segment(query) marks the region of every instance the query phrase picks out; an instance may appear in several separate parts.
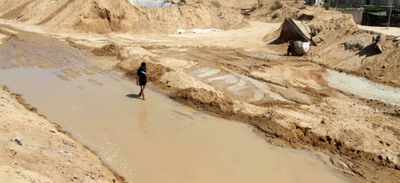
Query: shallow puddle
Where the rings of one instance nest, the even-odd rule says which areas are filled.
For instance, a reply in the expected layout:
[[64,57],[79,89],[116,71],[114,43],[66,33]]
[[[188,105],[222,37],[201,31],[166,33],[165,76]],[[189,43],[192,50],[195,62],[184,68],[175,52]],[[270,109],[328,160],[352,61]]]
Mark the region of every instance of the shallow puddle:
[[[146,91],[146,102],[136,98],[138,87],[131,82],[124,79],[118,73],[104,71],[100,73],[83,74],[66,81],[56,75],[62,71],[58,68],[40,68],[33,66],[17,68],[0,69],[0,84],[5,85],[13,92],[21,94],[28,103],[34,106],[51,121],[55,122],[81,142],[93,150],[111,167],[123,176],[130,182],[139,182],[143,183],[164,182],[184,183],[188,182],[217,183],[225,182],[229,183],[294,182],[346,182],[345,178],[332,169],[325,155],[308,152],[277,147],[269,144],[253,132],[253,128],[242,123],[234,122],[207,115],[177,103],[166,97],[150,90]],[[36,56],[43,58],[47,53],[52,51],[52,47],[39,47],[43,51],[30,54],[45,54]],[[0,48],[0,62],[4,63],[11,61]],[[85,68],[90,63],[84,62]],[[58,60],[69,62],[62,58]]]
[[367,80],[367,79],[331,70],[327,70],[325,74],[324,73],[324,78],[328,83],[331,87],[336,88],[343,91],[357,95],[363,98],[370,99],[378,100],[387,103],[395,105],[400,105],[400,88],[398,88],[387,86]]

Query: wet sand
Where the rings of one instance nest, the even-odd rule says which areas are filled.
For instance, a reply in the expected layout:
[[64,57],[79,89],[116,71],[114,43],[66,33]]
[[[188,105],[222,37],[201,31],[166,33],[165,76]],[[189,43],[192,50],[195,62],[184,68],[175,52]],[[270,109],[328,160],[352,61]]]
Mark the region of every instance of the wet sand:
[[367,79],[351,75],[344,73],[340,73],[336,71],[331,70],[327,70],[324,76],[324,78],[328,83],[331,87],[347,92],[357,95],[363,98],[377,100],[394,105],[400,105],[400,88],[392,87],[370,81]]

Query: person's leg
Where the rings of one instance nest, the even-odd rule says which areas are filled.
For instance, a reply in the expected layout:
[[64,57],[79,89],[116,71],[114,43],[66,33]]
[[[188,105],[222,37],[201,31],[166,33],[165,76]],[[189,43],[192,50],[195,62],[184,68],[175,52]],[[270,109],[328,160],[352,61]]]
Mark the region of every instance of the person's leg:
[[140,87],[140,91],[138,95],[140,98],[143,92],[143,89],[141,85]]
[[145,85],[141,86],[141,91],[142,99],[145,100],[144,89],[145,91]]

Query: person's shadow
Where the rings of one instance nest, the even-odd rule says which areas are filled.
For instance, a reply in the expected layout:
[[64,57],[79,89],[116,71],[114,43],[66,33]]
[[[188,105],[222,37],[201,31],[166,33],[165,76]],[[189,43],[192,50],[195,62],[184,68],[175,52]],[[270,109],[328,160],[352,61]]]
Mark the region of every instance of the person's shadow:
[[137,94],[127,94],[126,97],[131,98],[141,99],[140,98],[138,94]]

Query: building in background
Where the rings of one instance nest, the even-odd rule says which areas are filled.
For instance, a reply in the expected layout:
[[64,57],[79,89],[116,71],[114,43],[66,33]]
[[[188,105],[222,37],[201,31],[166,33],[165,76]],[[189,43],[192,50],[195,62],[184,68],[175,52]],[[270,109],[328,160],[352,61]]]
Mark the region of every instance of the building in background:
[[400,27],[400,0],[306,0],[308,5],[317,6],[324,6],[326,9],[333,8],[346,14],[351,14],[353,17],[355,23],[364,25],[379,26],[387,26],[390,15],[390,26],[395,26]]
[[341,6],[356,7],[372,6],[379,7],[387,7],[391,6],[392,1],[393,1],[393,4],[394,8],[399,9],[400,9],[400,0],[311,0],[306,0],[308,5],[317,5],[322,3],[326,3],[330,4],[331,7]]

